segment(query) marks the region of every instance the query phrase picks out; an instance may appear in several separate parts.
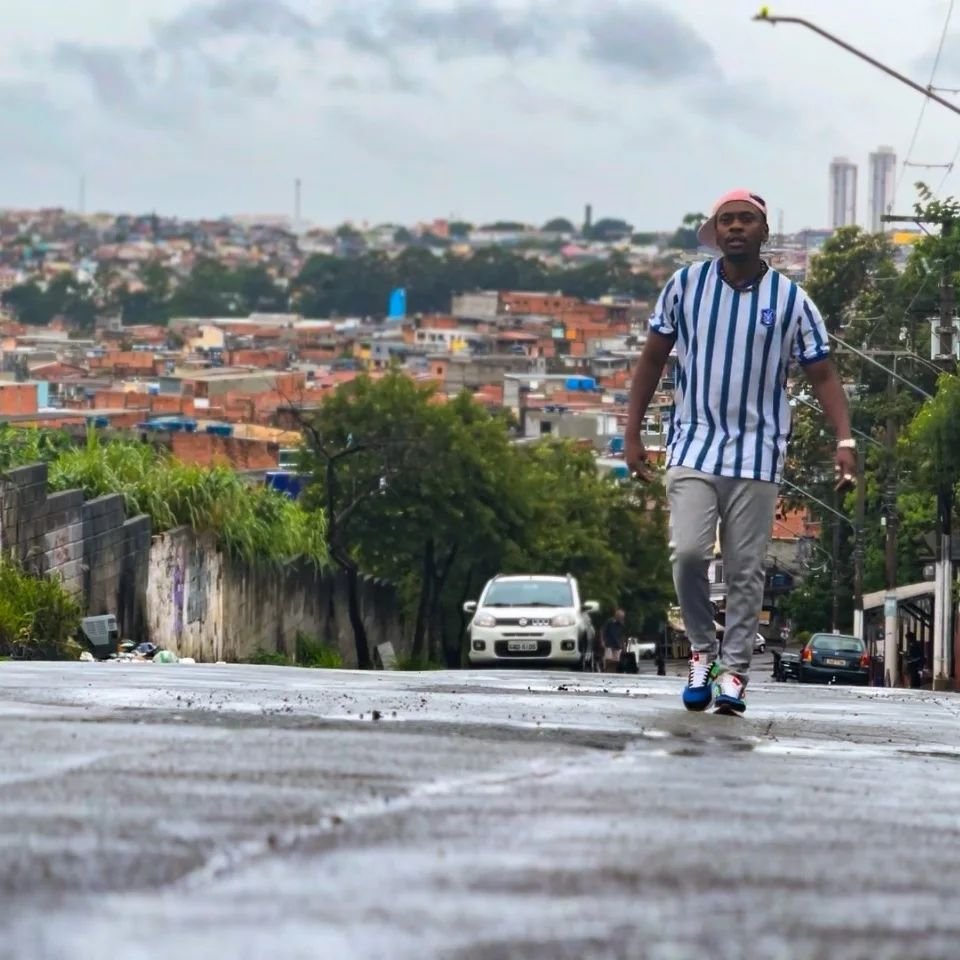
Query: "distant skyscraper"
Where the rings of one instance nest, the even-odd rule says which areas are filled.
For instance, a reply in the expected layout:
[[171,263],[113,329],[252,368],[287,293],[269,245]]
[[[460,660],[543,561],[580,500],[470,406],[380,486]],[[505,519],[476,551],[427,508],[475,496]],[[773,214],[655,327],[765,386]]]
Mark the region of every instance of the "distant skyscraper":
[[857,172],[857,167],[846,158],[840,157],[834,159],[830,165],[830,224],[834,229],[856,224]]
[[897,158],[893,148],[888,146],[879,146],[877,150],[869,155],[870,180],[869,201],[870,231],[875,232],[882,232],[890,228],[889,224],[884,224],[881,217],[890,212],[895,199],[896,167]]

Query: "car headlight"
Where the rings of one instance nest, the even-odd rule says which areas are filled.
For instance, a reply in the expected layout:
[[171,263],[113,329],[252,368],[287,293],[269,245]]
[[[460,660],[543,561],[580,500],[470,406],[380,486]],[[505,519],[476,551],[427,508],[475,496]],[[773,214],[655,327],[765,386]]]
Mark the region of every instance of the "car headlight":
[[480,627],[495,627],[497,623],[496,618],[489,614],[479,614],[474,617],[473,622],[474,625]]
[[556,627],[567,627],[575,625],[575,618],[570,614],[558,614],[551,619],[551,626]]

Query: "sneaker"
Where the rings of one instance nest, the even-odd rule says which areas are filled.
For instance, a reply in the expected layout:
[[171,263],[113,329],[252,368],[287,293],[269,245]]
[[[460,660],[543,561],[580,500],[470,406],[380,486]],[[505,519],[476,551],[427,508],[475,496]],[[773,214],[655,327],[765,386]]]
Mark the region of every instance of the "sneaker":
[[746,685],[739,675],[726,671],[720,674],[716,684],[715,708],[718,713],[741,714],[746,710],[745,695]]
[[705,653],[693,652],[690,657],[689,664],[688,684],[682,692],[683,705],[689,710],[702,711],[708,708],[713,698],[713,690],[712,683],[715,673],[715,661],[709,659]]

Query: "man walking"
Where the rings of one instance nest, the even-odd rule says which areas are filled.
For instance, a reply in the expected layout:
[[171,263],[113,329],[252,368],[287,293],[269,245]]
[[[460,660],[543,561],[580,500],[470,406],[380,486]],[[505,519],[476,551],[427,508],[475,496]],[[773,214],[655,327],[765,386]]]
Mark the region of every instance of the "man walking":
[[[791,414],[786,388],[791,361],[801,366],[837,438],[836,471],[838,490],[854,483],[856,458],[844,388],[830,358],[828,335],[817,307],[797,284],[770,267],[759,255],[769,234],[766,201],[748,190],[733,190],[719,199],[699,233],[700,242],[723,252],[721,258],[691,265],[677,271],[662,290],[649,324],[649,334],[633,372],[625,440],[625,459],[637,480],[651,479],[640,434],[642,421],[671,352],[676,351],[675,391],[667,445],[666,486],[670,509],[674,582],[691,647],[688,681],[681,698],[689,710],[706,710],[714,699],[717,712],[742,713],[764,588],[764,569],[791,425]],[[718,520],[727,596],[724,644],[719,660],[707,568],[713,556]]]
[[625,611],[619,607],[613,615],[605,624],[603,628],[604,662],[604,672],[617,672],[619,662],[623,652],[625,632]]

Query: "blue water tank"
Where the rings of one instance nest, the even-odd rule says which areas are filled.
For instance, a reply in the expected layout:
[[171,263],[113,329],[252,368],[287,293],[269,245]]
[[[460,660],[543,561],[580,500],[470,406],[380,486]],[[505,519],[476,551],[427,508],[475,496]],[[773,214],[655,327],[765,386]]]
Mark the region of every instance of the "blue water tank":
[[297,499],[302,490],[302,478],[297,474],[287,471],[275,470],[277,471],[267,471],[265,475],[265,485],[272,489],[282,493],[291,499]]
[[624,452],[624,438],[618,436],[611,438],[609,446],[610,452],[614,454],[619,454]]
[[225,437],[229,437],[233,435],[234,429],[233,425],[229,424],[216,424],[207,424],[204,431],[208,434]]

